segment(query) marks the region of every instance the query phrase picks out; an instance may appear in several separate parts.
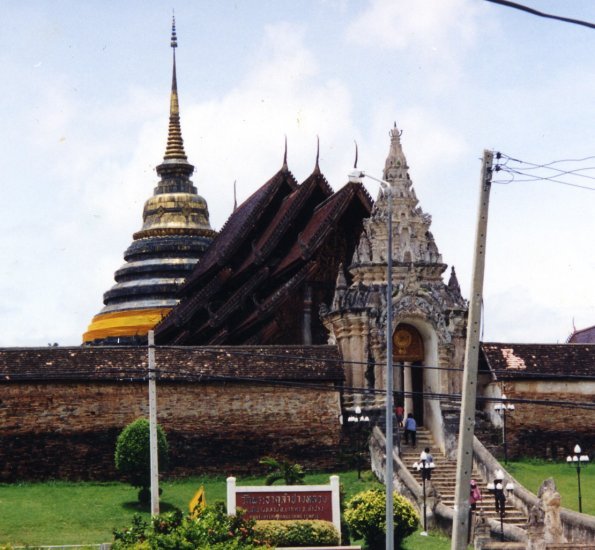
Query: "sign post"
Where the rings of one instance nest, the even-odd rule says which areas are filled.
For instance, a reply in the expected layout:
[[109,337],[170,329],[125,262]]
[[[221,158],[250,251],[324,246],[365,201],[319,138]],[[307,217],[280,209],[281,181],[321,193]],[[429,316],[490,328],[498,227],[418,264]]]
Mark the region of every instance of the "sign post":
[[249,519],[262,520],[324,520],[332,522],[340,536],[341,531],[340,508],[339,477],[334,475],[330,479],[330,485],[263,486],[237,486],[235,477],[227,477],[227,513],[234,516],[238,507],[246,510],[245,518]]

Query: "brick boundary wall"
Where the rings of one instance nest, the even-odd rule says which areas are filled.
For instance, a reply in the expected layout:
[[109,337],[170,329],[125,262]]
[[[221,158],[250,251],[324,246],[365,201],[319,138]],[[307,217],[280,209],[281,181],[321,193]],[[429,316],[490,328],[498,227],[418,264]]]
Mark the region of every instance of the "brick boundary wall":
[[[166,431],[170,447],[170,470],[167,475],[173,477],[204,473],[227,475],[253,473],[263,470],[257,462],[264,455],[284,456],[311,469],[336,468],[341,457],[340,394],[332,382],[319,382],[314,386],[295,387],[245,382],[160,382],[157,387],[158,421]],[[125,425],[141,416],[148,417],[148,389],[144,382],[116,381],[19,381],[2,384],[0,402],[0,481],[47,479],[109,480],[117,477],[113,460],[116,438]]]

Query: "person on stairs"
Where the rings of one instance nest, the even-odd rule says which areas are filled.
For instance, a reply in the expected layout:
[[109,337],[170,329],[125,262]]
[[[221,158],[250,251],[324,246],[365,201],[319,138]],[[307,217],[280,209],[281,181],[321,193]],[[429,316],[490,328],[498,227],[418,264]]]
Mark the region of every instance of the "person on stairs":
[[416,448],[416,436],[417,424],[414,418],[412,413],[408,413],[404,426],[404,432],[405,444],[409,444],[409,439],[411,438],[412,447]]
[[468,535],[468,545],[472,542],[474,535],[475,529],[475,525],[474,516],[476,512],[477,508],[477,503],[482,500],[482,496],[481,492],[477,483],[474,479],[471,479],[470,484],[470,495],[469,499],[470,507],[469,512]]
[[430,447],[425,447],[425,449],[421,452],[420,457],[420,461],[422,464],[422,469],[423,467],[422,474],[426,480],[430,480],[433,467],[433,457],[430,451]]

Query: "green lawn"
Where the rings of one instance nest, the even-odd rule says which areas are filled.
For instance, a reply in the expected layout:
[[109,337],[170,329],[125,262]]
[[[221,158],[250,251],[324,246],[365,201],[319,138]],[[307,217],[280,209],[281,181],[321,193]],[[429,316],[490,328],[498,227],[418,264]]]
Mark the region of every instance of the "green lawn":
[[[134,513],[139,512],[148,518],[148,511],[139,509],[136,499],[136,490],[128,485],[120,483],[90,483],[47,482],[38,483],[0,484],[0,544],[7,543],[22,545],[44,545],[88,544],[112,541],[112,529],[128,526]],[[578,510],[576,470],[564,464],[541,461],[518,461],[508,463],[508,469],[517,480],[536,493],[543,479],[554,476],[565,507]],[[226,482],[224,477],[206,477],[163,482],[162,511],[177,507],[185,511],[191,498],[201,485],[205,486],[207,501],[226,500]],[[432,532],[427,538],[417,532],[407,539],[403,546],[404,550],[449,550],[450,539]],[[595,515],[595,466],[591,465],[581,471],[583,512]],[[378,485],[370,472],[363,472],[361,481],[357,479],[356,471],[340,473],[347,499],[359,491]],[[329,474],[313,474],[306,477],[306,484],[327,484]],[[238,485],[263,485],[263,478],[238,478]]]
[[[57,482],[0,484],[0,544],[7,543],[26,546],[43,545],[89,544],[112,541],[112,529],[128,526],[134,513],[140,513],[148,518],[148,511],[140,509],[136,499],[137,490],[123,483]],[[161,484],[163,490],[161,506],[162,512],[177,507],[186,511],[190,500],[200,486],[204,484],[207,501],[226,500],[226,482],[224,477],[204,477],[165,482]],[[439,535],[421,536],[418,532],[407,539],[402,547],[406,550],[446,550],[450,548],[450,540]],[[356,471],[340,473],[340,478],[348,498],[360,491],[378,485],[370,472],[363,472],[361,481],[357,479]],[[306,484],[328,484],[329,474],[313,474],[306,477]],[[238,485],[263,485],[263,478],[238,478]]]
[[[509,461],[507,469],[516,479],[528,489],[537,494],[541,484],[546,478],[553,477],[562,498],[562,506],[573,510],[578,511],[578,494],[577,473],[575,467],[570,467],[565,463],[559,463],[537,460]],[[592,464],[581,470],[581,485],[583,513],[595,515],[595,465]]]

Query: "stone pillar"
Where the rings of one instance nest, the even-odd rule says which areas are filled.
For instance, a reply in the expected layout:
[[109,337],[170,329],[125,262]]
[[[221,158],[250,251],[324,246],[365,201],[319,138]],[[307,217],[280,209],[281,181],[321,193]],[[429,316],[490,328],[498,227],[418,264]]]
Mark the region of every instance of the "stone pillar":
[[[404,366],[404,390],[406,394],[410,394],[412,391],[412,380],[411,363],[405,361]],[[404,406],[406,415],[413,412],[413,398],[409,395],[405,397],[405,402]]]

